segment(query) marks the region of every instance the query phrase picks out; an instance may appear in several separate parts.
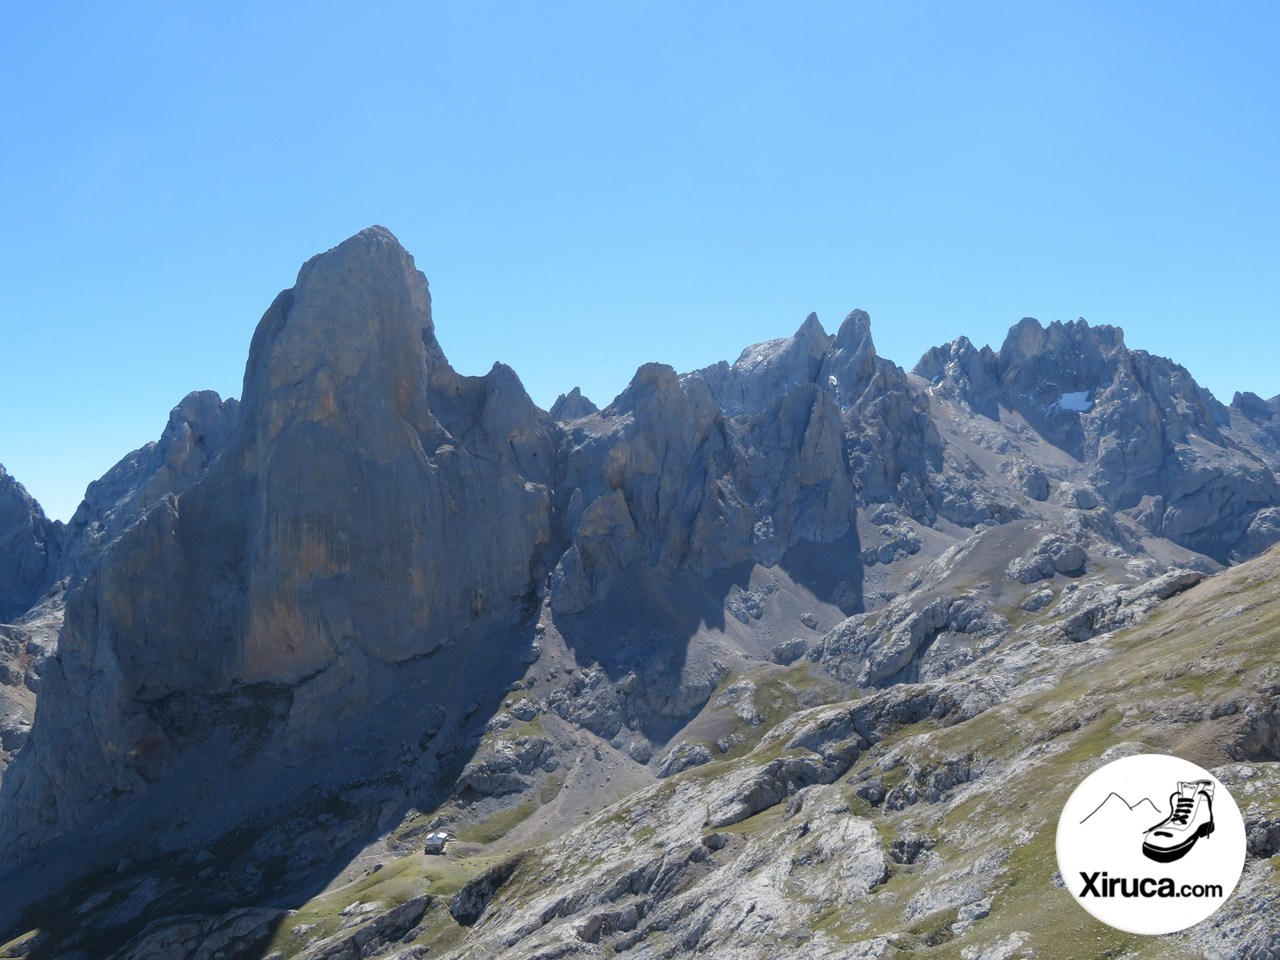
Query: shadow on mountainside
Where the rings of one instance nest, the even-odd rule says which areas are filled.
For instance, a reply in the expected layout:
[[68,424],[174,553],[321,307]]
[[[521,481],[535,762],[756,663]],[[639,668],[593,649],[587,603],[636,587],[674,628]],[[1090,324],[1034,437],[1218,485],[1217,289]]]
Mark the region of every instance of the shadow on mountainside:
[[[393,679],[384,697],[346,725],[336,716],[323,743],[287,744],[277,727],[297,704],[285,688],[263,685],[243,689],[232,729],[218,718],[227,704],[187,702],[181,709],[211,724],[212,735],[191,745],[160,780],[133,796],[110,799],[91,821],[9,865],[0,878],[0,945],[26,935],[21,953],[4,953],[35,960],[131,958],[160,927],[184,926],[195,940],[182,943],[171,933],[173,955],[190,955],[207,937],[198,933],[202,921],[214,925],[240,910],[245,930],[262,928],[252,942],[237,941],[227,956],[264,956],[287,911],[301,906],[340,878],[357,854],[402,823],[412,812],[430,812],[446,802],[462,769],[474,755],[486,725],[525,670],[533,635],[532,620],[481,636],[463,638],[430,655],[389,667]],[[413,832],[401,839],[406,849],[416,848],[420,839]],[[256,699],[258,712],[244,708]]]
[[[553,624],[581,664],[602,667],[622,705],[625,720],[656,746],[666,745],[706,703],[725,674],[726,644],[750,658],[769,659],[773,647],[786,638],[770,629],[796,619],[811,598],[848,616],[863,611],[863,569],[856,529],[833,543],[801,542],[786,552],[778,566],[765,568],[748,561],[704,576],[686,571],[666,576],[637,563],[622,572],[605,598],[583,613],[553,615]],[[596,729],[597,733],[611,740],[609,729]]]
[[[553,623],[580,665],[598,665],[604,671],[622,705],[621,711],[651,743],[664,744],[688,720],[689,709],[664,709],[661,697],[694,686],[692,713],[699,709],[715,686],[710,665],[704,662],[705,650],[695,641],[699,636],[723,633],[726,627],[725,599],[733,588],[747,589],[752,565],[742,564],[706,577],[684,571],[668,577],[635,562],[617,577],[608,595],[583,613],[553,615]],[[612,732],[602,727],[592,731],[610,740]]]
[[829,543],[800,542],[787,551],[779,565],[794,581],[804,587],[818,599],[837,607],[846,617],[865,612],[864,583],[864,568],[861,558],[861,544],[855,525],[844,537]]

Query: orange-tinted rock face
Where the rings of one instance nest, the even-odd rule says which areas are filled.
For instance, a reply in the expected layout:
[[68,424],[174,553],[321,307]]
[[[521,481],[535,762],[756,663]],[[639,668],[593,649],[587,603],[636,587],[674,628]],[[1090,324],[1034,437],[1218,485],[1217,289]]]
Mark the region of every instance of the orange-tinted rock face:
[[51,710],[62,692],[77,702],[79,771],[71,782],[45,786],[64,796],[63,823],[74,822],[78,795],[133,789],[164,766],[166,736],[142,706],[180,691],[210,694],[257,682],[291,683],[332,673],[342,694],[331,709],[300,697],[288,719],[290,744],[310,742],[313,727],[338,722],[386,695],[385,686],[350,681],[515,616],[545,570],[540,554],[549,542],[554,424],[528,398],[515,375],[502,366],[477,379],[458,376],[447,364],[434,337],[426,279],[388,231],[373,227],[303,265],[296,287],[277,298],[254,335],[236,427],[195,484],[144,507],[142,516],[112,542],[70,598],[60,667],[65,684],[53,684]]

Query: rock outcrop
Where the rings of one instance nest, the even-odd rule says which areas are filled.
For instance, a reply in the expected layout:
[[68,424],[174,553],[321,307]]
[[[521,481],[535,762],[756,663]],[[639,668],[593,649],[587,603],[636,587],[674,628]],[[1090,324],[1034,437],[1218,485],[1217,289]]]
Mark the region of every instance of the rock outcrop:
[[588,398],[583,395],[579,387],[575,387],[567,394],[560,394],[549,410],[551,417],[556,421],[578,419],[598,412],[598,407]]
[[26,611],[50,589],[60,573],[65,547],[65,530],[60,522],[50,521],[25,488],[0,465],[0,622],[9,622]]
[[[107,544],[70,597],[58,661],[43,679],[42,708],[28,749],[6,779],[0,834],[29,845],[79,822],[103,792],[136,793],[163,772],[173,739],[148,706],[180,694],[216,695],[246,684],[311,682],[310,690],[331,690],[321,710],[299,695],[289,718],[293,742],[324,741],[319,731],[351,720],[388,693],[376,666],[421,657],[473,631],[520,616],[545,572],[544,550],[550,541],[554,425],[528,398],[513,372],[499,365],[484,377],[462,378],[448,366],[435,339],[426,280],[389,232],[373,227],[303,265],[296,286],[278,296],[253,336],[239,411],[209,395],[193,395],[174,413],[165,439],[136,464],[123,465],[91,497],[84,516],[101,515],[103,531],[126,509],[94,509],[124,487],[124,502],[138,504],[154,491],[159,498]],[[48,775],[65,763],[77,770],[73,778]],[[148,483],[127,482],[151,469]]]
[[66,528],[68,544],[65,572],[79,579],[86,577],[105,548],[120,534],[166,496],[178,496],[200,479],[226,448],[237,420],[238,402],[233,398],[224,401],[213,391],[200,391],[189,394],[172,410],[159,440],[127,454],[105,475],[88,486],[83,500]]
[[705,574],[749,557],[750,518],[726,482],[733,463],[733,447],[723,418],[709,390],[699,382],[681,383],[670,366],[646,363],[619,397],[601,412],[566,424],[568,436],[559,456],[562,472],[556,483],[561,534],[570,543],[558,564],[553,583],[553,607],[561,614],[582,611],[607,595],[619,573],[637,560],[663,574],[687,568]]
[[62,624],[61,600],[51,598],[28,611],[21,624],[0,624],[0,780],[14,755],[26,745],[30,736],[41,679],[48,663],[55,653],[58,634]]

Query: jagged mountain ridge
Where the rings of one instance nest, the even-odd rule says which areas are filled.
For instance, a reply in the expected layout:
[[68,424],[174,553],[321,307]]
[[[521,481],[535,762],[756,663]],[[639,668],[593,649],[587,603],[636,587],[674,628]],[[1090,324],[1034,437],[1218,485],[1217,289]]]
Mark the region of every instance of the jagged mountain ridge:
[[[1194,381],[1185,369],[1165,359],[1126,348],[1121,330],[1108,326],[1090,327],[1082,320],[1045,326],[1026,318],[1012,329],[999,352],[975,350],[965,337],[926,353],[913,372],[930,379],[932,388],[996,420],[1002,408],[1022,416],[1042,437],[1091,467],[1087,478],[1102,496],[1117,509],[1126,510],[1151,531],[1225,562],[1233,555],[1251,555],[1270,542],[1262,527],[1275,521],[1263,519],[1251,533],[1259,509],[1275,503],[1277,491],[1266,453],[1269,444],[1251,442],[1242,422],[1250,417],[1242,407],[1227,409]],[[1258,404],[1248,406],[1257,417]]]
[[[794,336],[747,349],[738,361],[684,374],[649,363],[604,411],[572,393],[548,415],[530,402],[513,371],[499,364],[484,377],[458,376],[436,343],[425,279],[389,232],[374,227],[310,262],[267,312],[253,338],[241,404],[196,393],[176,409],[158,446],[128,459],[92,488],[65,537],[66,621],[57,656],[40,670],[40,715],[0,788],[0,838],[8,854],[73,872],[67,852],[105,818],[125,818],[232,793],[189,783],[192,757],[221,758],[230,771],[291,771],[275,792],[229,804],[229,813],[167,836],[152,852],[204,841],[305,794],[396,772],[394,789],[369,791],[390,807],[364,826],[371,831],[415,802],[459,796],[482,812],[547,783],[587,737],[635,777],[697,765],[699,745],[686,735],[721,686],[747,665],[808,655],[845,692],[945,676],[992,650],[1011,629],[1007,608],[1032,609],[1048,586],[1089,572],[1116,584],[1138,584],[1176,564],[1210,567],[1254,554],[1280,536],[1266,411],[1245,399],[1223,408],[1169,362],[1128,350],[1115,329],[1022,321],[998,354],[960,342],[929,352],[911,375],[875,354],[867,314],[855,310],[832,336],[810,315]],[[518,684],[558,729],[531,753],[466,756],[508,687]],[[464,676],[468,657],[505,664],[472,691],[430,676],[433,662]],[[959,564],[1000,575],[962,603]],[[338,742],[368,756],[317,774]],[[241,897],[283,894],[289,877]],[[565,666],[557,678],[539,673],[538,660]],[[403,762],[399,737],[419,754]]]

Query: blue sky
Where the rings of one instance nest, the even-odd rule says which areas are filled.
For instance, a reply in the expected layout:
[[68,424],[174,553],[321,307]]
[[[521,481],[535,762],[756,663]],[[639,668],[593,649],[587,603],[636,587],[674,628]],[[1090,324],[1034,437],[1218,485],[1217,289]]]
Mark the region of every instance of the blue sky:
[[687,369],[734,357],[746,344],[791,333],[812,309],[832,331],[853,307],[869,310],[879,351],[909,369],[928,347],[962,335],[997,346],[1020,316],[1120,324],[1130,345],[1175,358],[1225,402],[1236,389],[1279,394],[1280,225],[1280,8],[1274,4],[818,3],[261,3],[217,2],[0,6],[0,91],[6,135],[0,155],[0,460],[56,517],[69,518],[87,483],[162,430],[170,408],[192,388],[237,395],[255,322],[305,259],[375,222],[395,231],[430,279],[438,337],[454,365],[467,374],[509,362],[542,406],[576,384],[602,406],[650,359]]

